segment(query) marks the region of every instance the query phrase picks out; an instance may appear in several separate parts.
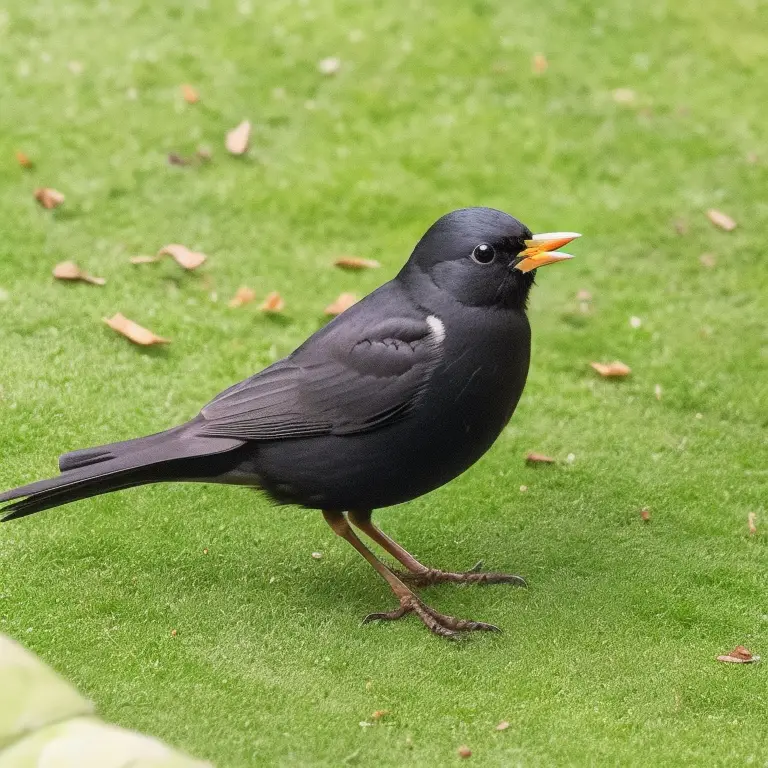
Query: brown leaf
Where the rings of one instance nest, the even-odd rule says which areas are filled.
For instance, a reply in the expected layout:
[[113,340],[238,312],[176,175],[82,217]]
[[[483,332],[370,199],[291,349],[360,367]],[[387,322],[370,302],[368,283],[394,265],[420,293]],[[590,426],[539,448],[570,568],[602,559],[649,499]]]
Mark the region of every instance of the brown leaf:
[[247,150],[249,145],[251,129],[251,125],[250,121],[246,120],[227,133],[225,144],[227,150],[234,155],[243,155]]
[[169,343],[170,340],[156,335],[151,331],[128,319],[120,313],[116,313],[112,318],[104,318],[104,322],[113,329],[127,338],[134,343],[143,346],[147,346],[156,344]]
[[197,90],[191,85],[187,84],[183,84],[181,87],[182,95],[185,101],[190,104],[196,104],[199,100],[199,94]]
[[646,523],[651,520],[651,516],[650,509],[646,507],[643,507],[640,512],[640,516],[642,521]]
[[381,719],[390,713],[390,710],[386,709],[380,709],[382,710],[377,710],[372,713],[371,718],[373,721],[377,721]]
[[188,270],[193,270],[203,264],[207,258],[204,253],[192,251],[180,244],[169,244],[158,251],[158,256],[168,255],[172,257],[179,265]]
[[256,297],[256,293],[252,289],[242,285],[236,292],[233,298],[228,302],[228,306],[232,308],[237,308],[253,301]]
[[341,68],[341,62],[339,58],[335,57],[328,57],[321,60],[318,64],[318,69],[321,74],[328,76],[337,74]]
[[462,758],[467,758],[471,757],[472,753],[471,749],[467,745],[462,745],[457,749],[458,755]]
[[284,300],[278,292],[274,291],[269,293],[259,308],[261,311],[269,313],[279,313],[283,311],[285,304]]
[[54,268],[53,275],[58,280],[81,281],[101,286],[107,281],[103,278],[91,276],[79,268],[74,262],[68,261],[57,264]]
[[18,164],[22,167],[27,169],[31,169],[34,165],[33,161],[22,151],[16,151],[16,157]]
[[757,535],[756,517],[756,513],[751,511],[748,515],[748,523],[749,531],[750,535]]
[[538,75],[542,74],[546,72],[548,68],[548,61],[545,55],[541,53],[536,53],[532,58],[532,69],[533,73]]
[[185,166],[190,164],[189,160],[174,152],[169,153],[167,158],[169,165],[181,166]]
[[371,269],[378,268],[382,265],[376,260],[357,257],[340,257],[335,260],[334,265],[343,268],[353,270]]
[[324,314],[332,316],[335,316],[340,314],[358,302],[356,298],[352,293],[341,293],[334,301],[325,308]]
[[158,262],[161,260],[159,256],[142,255],[138,255],[130,258],[130,262],[135,265],[154,263]]
[[625,364],[619,361],[614,361],[613,363],[607,364],[596,362],[591,362],[590,366],[602,376],[608,378],[613,378],[626,377],[631,373],[631,369]]
[[52,188],[39,188],[35,190],[34,197],[45,209],[54,209],[63,203],[65,199],[63,194]]
[[726,231],[731,231],[735,229],[737,225],[734,219],[722,212],[715,209],[709,209],[707,212],[707,216],[714,225]]
[[495,728],[496,731],[503,731],[509,728],[510,724],[509,722],[505,721],[501,721]]
[[555,463],[555,459],[546,455],[534,452],[529,452],[526,457],[526,462],[530,464],[542,463],[549,464]]
[[718,661],[729,663],[753,663],[759,661],[760,657],[754,655],[746,648],[742,645],[738,645],[730,653],[716,657]]

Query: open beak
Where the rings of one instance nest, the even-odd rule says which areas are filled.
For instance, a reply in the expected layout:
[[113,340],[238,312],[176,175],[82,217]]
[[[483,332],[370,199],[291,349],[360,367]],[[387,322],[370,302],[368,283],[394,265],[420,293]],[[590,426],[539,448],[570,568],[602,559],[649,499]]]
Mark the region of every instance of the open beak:
[[552,263],[571,259],[573,256],[556,250],[577,238],[581,234],[570,232],[554,232],[533,235],[531,239],[523,241],[526,247],[519,255],[519,261],[514,268],[522,272],[527,272]]

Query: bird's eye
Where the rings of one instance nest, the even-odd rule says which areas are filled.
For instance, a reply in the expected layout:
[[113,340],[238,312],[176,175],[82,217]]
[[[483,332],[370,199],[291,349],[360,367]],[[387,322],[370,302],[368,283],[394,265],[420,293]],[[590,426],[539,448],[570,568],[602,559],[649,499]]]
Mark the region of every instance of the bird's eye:
[[483,243],[475,247],[470,257],[476,262],[483,265],[491,263],[495,257],[495,249],[491,245]]

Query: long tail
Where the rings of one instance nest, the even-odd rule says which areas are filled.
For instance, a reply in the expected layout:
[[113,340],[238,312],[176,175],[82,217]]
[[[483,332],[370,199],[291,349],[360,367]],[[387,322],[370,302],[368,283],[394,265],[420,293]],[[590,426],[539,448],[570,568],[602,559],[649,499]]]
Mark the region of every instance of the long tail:
[[223,471],[221,462],[212,457],[235,450],[243,444],[242,440],[202,436],[195,434],[195,421],[173,429],[146,437],[65,454],[59,460],[61,476],[39,481],[0,494],[0,503],[14,501],[0,510],[6,513],[0,521],[4,522],[78,500],[139,485],[176,480],[201,480],[214,477]]

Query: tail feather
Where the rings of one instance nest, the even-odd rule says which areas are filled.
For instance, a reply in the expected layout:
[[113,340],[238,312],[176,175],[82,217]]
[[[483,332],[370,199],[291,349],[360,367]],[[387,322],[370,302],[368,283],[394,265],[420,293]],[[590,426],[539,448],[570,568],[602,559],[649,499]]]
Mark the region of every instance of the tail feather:
[[14,501],[0,510],[8,514],[0,519],[3,522],[84,498],[139,485],[181,479],[203,479],[216,462],[205,461],[209,457],[232,451],[244,443],[238,439],[201,437],[177,427],[165,433],[63,455],[61,465],[67,468],[57,477],[31,483],[0,494],[0,503]]

